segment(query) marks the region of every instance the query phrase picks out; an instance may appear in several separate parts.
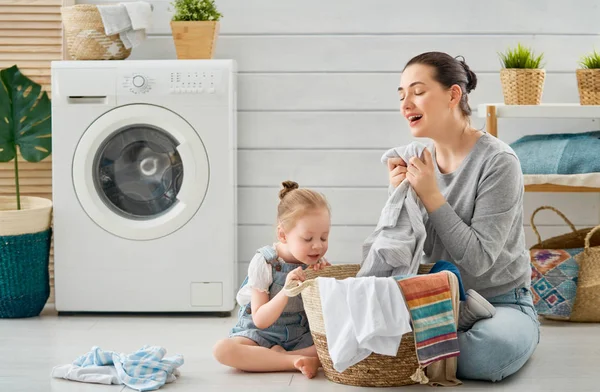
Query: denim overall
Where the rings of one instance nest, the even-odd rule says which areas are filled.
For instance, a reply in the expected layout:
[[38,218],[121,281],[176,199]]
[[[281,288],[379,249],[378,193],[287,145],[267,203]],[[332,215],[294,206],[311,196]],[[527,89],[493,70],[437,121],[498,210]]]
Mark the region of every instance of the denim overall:
[[[310,332],[307,318],[302,301],[301,296],[288,297],[288,302],[279,318],[270,326],[264,329],[257,328],[252,319],[251,303],[241,306],[238,315],[238,323],[231,329],[230,337],[239,336],[249,338],[261,346],[268,348],[278,345],[282,347],[287,351],[291,351],[313,346],[313,341]],[[300,265],[286,263],[278,260],[276,249],[272,246],[266,246],[257,250],[263,255],[267,263],[271,265],[272,270],[273,282],[269,288],[269,300],[273,299],[284,287],[288,273],[297,268]],[[247,276],[241,287],[247,284],[248,278]],[[303,270],[307,265],[302,265]]]

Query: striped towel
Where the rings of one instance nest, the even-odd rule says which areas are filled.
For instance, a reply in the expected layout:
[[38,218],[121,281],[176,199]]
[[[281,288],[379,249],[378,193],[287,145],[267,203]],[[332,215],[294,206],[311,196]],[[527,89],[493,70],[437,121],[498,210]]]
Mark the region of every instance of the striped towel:
[[434,362],[460,355],[456,325],[452,300],[452,296],[448,276],[445,272],[407,277],[396,277],[403,293],[412,320],[416,343],[417,356],[421,369]]
[[118,353],[111,351],[105,351],[94,345],[91,351],[79,357],[70,365],[56,366],[51,375],[56,378],[63,378],[75,381],[108,384],[124,384],[133,390],[144,391],[157,390],[166,383],[174,382],[179,373],[178,369],[184,362],[182,354],[165,358],[166,349],[158,346],[144,346],[139,350],[130,354]]

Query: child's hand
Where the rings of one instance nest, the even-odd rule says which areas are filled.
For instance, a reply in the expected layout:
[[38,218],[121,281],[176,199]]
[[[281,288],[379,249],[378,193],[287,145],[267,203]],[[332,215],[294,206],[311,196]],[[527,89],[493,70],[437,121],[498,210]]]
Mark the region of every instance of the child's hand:
[[310,267],[312,267],[314,271],[318,271],[326,267],[332,265],[323,257],[315,264]]
[[287,286],[293,281],[298,281],[302,282],[306,279],[303,268],[302,267],[298,267],[290,272],[286,277],[285,286]]

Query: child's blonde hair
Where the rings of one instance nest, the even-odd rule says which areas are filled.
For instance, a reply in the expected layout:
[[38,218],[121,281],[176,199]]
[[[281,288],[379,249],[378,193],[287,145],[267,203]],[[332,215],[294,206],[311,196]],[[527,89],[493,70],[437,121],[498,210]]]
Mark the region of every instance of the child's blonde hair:
[[291,181],[284,181],[282,184],[283,188],[279,193],[280,202],[278,206],[277,220],[284,230],[289,230],[294,227],[299,217],[313,210],[324,208],[330,213],[330,207],[326,199],[321,193],[305,188],[299,189],[298,183]]

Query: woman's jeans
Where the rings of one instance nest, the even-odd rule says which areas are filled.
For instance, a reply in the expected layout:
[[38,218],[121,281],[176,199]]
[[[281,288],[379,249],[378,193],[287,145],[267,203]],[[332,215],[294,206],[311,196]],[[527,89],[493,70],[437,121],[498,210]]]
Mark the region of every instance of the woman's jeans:
[[480,320],[468,331],[458,333],[460,352],[458,363],[457,375],[459,379],[499,381],[517,372],[524,365],[534,352],[540,340],[539,324],[529,288],[520,288],[487,300],[496,307],[497,312],[493,318]]

